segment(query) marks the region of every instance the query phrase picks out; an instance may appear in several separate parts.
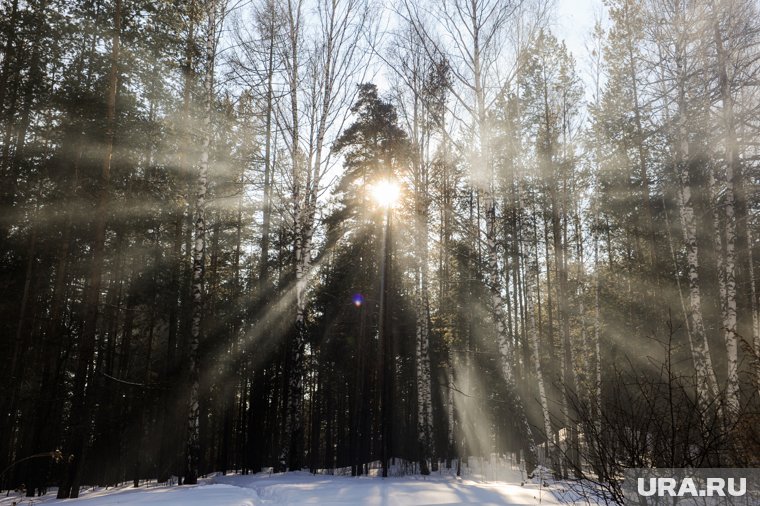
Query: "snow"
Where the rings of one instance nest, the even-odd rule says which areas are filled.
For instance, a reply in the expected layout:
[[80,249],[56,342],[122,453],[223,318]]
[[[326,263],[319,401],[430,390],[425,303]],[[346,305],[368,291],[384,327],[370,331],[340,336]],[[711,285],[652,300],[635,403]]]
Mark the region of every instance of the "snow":
[[216,484],[207,481],[197,486],[175,487],[134,488],[130,485],[119,488],[106,489],[102,488],[82,490],[79,499],[57,500],[55,489],[49,489],[45,496],[32,498],[4,497],[0,501],[1,506],[13,505],[13,501],[18,501],[17,506],[25,506],[51,504],[93,506],[120,505],[146,505],[169,506],[181,505],[248,506],[256,506],[261,503],[255,496],[255,492],[248,489],[232,485]]
[[474,476],[464,479],[443,474],[386,478],[315,475],[305,472],[290,472],[279,474],[260,473],[255,475],[218,475],[203,479],[195,486],[158,486],[134,488],[130,485],[106,489],[83,489],[79,499],[59,501],[55,499],[55,489],[51,489],[46,496],[38,498],[23,498],[18,494],[0,497],[0,506],[11,506],[15,500],[18,506],[57,504],[92,506],[120,505],[197,506],[320,505],[412,506],[469,504],[492,505],[547,505],[568,504],[566,497],[581,499],[555,483],[547,488],[535,483],[522,484],[520,472],[509,473],[498,481],[483,481]]

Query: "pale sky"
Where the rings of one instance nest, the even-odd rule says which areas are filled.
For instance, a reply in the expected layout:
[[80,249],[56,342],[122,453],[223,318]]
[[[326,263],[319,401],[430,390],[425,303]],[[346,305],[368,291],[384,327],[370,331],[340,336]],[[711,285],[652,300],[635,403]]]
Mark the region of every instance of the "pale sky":
[[575,58],[577,72],[586,82],[586,89],[587,99],[590,100],[593,87],[590,81],[590,70],[586,45],[590,37],[596,19],[601,18],[604,27],[609,26],[606,17],[606,9],[601,0],[556,0],[556,5],[552,30],[559,40],[564,40],[568,48]]
[[564,39],[579,63],[585,58],[585,42],[593,27],[595,17],[602,13],[604,7],[601,0],[557,0],[554,30],[559,39]]

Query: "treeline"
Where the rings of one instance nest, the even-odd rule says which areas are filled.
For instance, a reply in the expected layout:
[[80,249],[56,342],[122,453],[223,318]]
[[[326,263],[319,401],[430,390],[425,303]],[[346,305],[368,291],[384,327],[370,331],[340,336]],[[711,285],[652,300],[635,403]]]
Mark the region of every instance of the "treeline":
[[[755,273],[758,255],[760,18],[755,0],[608,0],[583,53],[575,55],[552,33],[554,6],[542,0],[400,0],[391,9],[369,0],[144,1],[140,0],[6,0],[0,7],[0,357],[0,482],[4,488],[25,485],[30,495],[57,484],[59,498],[77,497],[80,485],[177,476],[188,484],[207,472],[350,468],[353,475],[369,473],[372,466],[426,473],[493,453],[520,453],[528,470],[542,464],[559,476],[588,477],[613,484],[622,467],[752,466],[759,456],[760,320]],[[398,202],[391,202],[393,183],[400,186]]]

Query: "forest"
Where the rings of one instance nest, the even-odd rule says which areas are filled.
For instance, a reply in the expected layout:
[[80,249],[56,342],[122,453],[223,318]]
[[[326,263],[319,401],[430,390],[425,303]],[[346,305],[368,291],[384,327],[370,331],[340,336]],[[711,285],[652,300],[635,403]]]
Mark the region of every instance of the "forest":
[[473,456],[514,455],[529,474],[541,467],[560,477],[599,483],[615,496],[622,470],[631,467],[760,467],[760,313],[756,275],[760,246],[760,4],[755,0],[603,0],[583,51],[571,50],[556,32],[558,9],[553,0],[110,0],[3,0],[0,4],[0,358],[0,490],[24,486],[29,497],[57,485],[57,498],[76,498],[81,486],[151,479],[192,484],[208,473],[302,470],[352,475],[428,474],[441,468],[461,470]]

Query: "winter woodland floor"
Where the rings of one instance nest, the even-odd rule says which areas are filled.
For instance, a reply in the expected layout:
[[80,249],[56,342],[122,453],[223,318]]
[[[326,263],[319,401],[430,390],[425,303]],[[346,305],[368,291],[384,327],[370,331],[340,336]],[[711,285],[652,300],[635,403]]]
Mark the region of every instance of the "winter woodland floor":
[[586,500],[570,490],[566,484],[541,482],[538,478],[524,484],[520,470],[486,468],[483,473],[470,472],[463,478],[445,474],[445,470],[426,477],[410,476],[386,478],[315,475],[305,472],[294,472],[279,474],[260,473],[256,475],[217,475],[202,479],[197,486],[168,486],[151,483],[135,488],[128,484],[114,488],[84,488],[79,499],[59,501],[55,500],[55,490],[51,489],[46,496],[38,498],[26,498],[12,492],[0,498],[0,506],[25,506],[51,504],[81,504],[85,506],[126,505],[189,506],[209,505],[220,506],[295,505],[321,505],[414,506],[472,504],[489,505],[588,504]]

